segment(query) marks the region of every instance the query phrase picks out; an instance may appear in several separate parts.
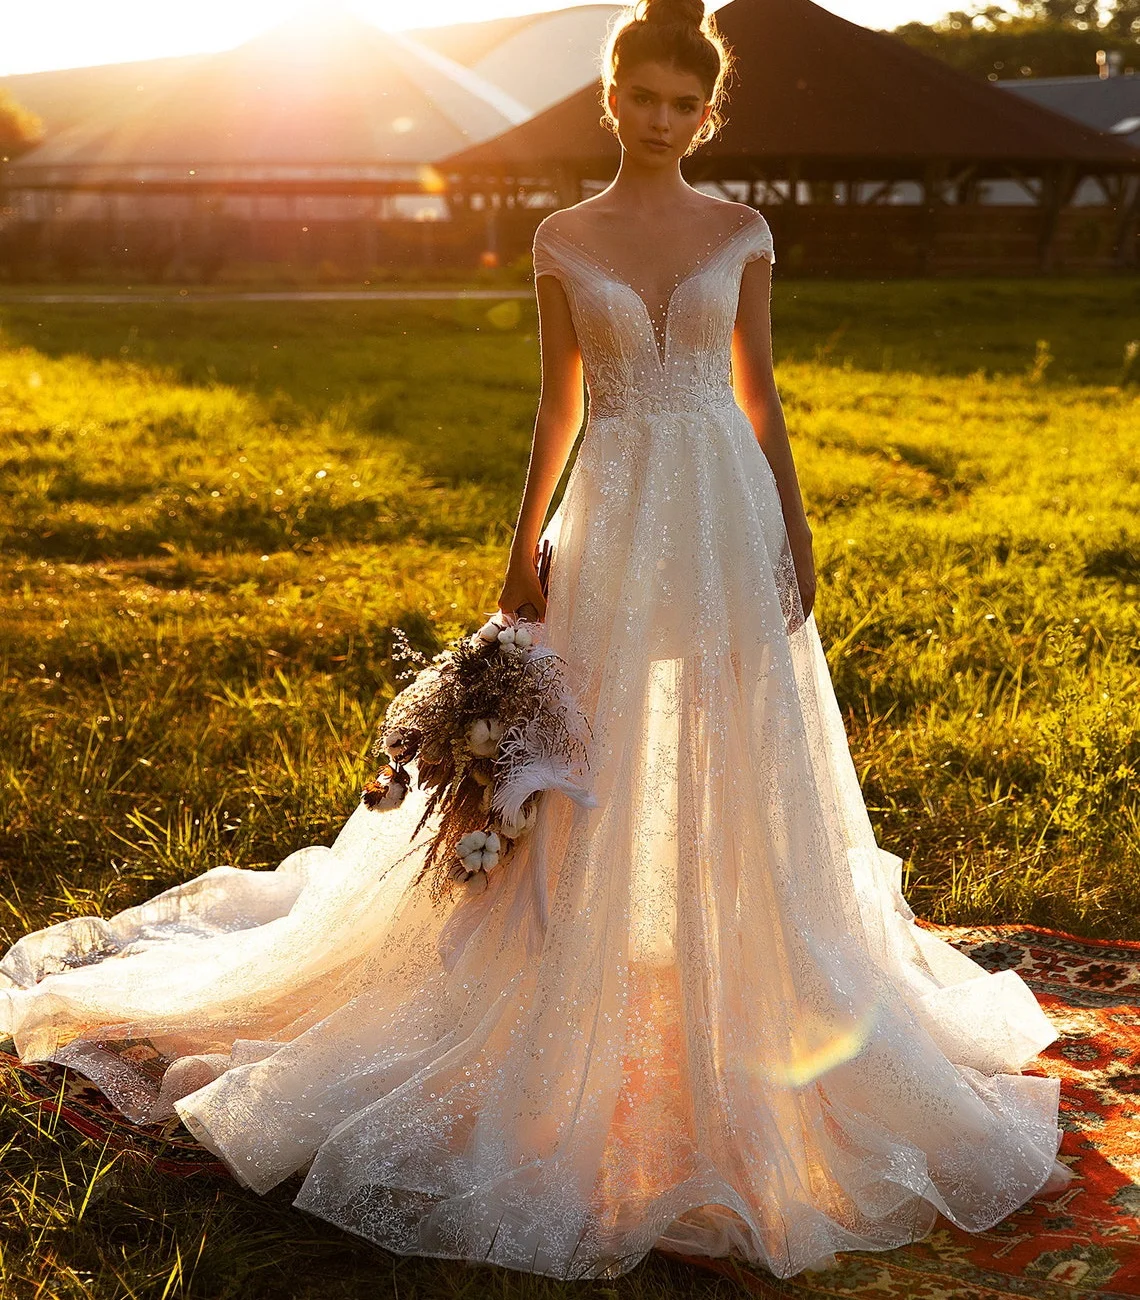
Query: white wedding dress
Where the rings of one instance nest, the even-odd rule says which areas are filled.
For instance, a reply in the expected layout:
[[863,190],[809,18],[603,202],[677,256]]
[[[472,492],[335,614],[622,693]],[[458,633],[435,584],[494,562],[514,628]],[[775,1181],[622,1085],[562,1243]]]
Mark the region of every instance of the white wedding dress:
[[525,851],[491,874],[488,889],[436,908],[413,882],[420,855],[408,840],[423,805],[415,789],[397,811],[356,809],[331,847],[303,847],[270,872],[220,865],[108,920],[82,916],[23,937],[0,963],[0,1023],[25,1059],[62,1062],[90,1077],[131,1120],[154,1121],[173,1113],[254,1192],[304,1172],[294,1204],[394,1252],[482,1260],[559,1277],[618,1276],[656,1245],[691,1254],[735,1254],[783,1276],[830,1263],[836,1251],[885,1249],[926,1236],[939,1213],[966,1230],[986,1229],[1069,1172],[1057,1162],[1059,1081],[1019,1072],[1057,1033],[1016,973],[991,974],[916,924],[900,890],[900,859],[876,847],[813,617],[803,620],[774,477],[730,385],[730,345],[744,263],[773,253],[766,221],[729,203],[721,230],[693,230],[693,247],[673,249],[674,274],[644,251],[639,272],[673,288],[662,307],[586,243],[574,210],[548,216],[534,238],[535,271],[563,282],[579,341],[590,398],[589,420],[563,500],[546,533],[556,545],[545,638],[565,659],[591,723],[592,809],[549,794]]

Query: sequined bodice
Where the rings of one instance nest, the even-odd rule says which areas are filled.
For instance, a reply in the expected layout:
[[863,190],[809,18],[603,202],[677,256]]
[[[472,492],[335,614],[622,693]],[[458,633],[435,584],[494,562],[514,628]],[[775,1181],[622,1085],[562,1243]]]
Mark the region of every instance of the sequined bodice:
[[[631,281],[555,222],[561,214],[552,214],[537,226],[533,242],[534,275],[553,274],[562,282],[567,295],[582,356],[592,419],[627,413],[699,408],[732,402],[730,358],[742,268],[747,261],[762,256],[774,261],[770,229],[761,214],[752,212],[719,238],[680,275],[665,298],[651,307]],[[646,251],[647,265],[654,257]]]

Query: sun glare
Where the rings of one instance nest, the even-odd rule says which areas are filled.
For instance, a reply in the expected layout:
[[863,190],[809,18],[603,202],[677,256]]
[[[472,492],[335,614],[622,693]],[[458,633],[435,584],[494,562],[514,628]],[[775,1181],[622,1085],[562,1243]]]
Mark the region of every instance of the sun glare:
[[[560,9],[590,0],[421,0],[413,6],[402,0],[200,0],[194,7],[157,5],[151,0],[110,0],[102,5],[91,5],[88,0],[40,0],[39,4],[18,6],[5,20],[3,45],[0,49],[0,76],[58,68],[79,67],[228,49],[305,12],[317,22],[338,8],[349,10],[389,30],[435,26]],[[854,21],[873,27],[889,27],[910,19],[933,19],[950,7],[949,0],[821,0],[825,7]],[[711,0],[710,9],[719,9],[724,0]]]

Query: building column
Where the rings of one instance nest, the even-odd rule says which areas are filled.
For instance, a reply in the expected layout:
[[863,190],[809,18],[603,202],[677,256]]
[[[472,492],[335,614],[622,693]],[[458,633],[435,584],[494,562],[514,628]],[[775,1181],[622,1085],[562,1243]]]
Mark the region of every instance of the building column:
[[1060,214],[1071,198],[1076,186],[1075,168],[1070,164],[1058,164],[1048,169],[1042,176],[1042,193],[1038,248],[1038,266],[1043,271],[1053,271],[1056,261],[1056,237]]

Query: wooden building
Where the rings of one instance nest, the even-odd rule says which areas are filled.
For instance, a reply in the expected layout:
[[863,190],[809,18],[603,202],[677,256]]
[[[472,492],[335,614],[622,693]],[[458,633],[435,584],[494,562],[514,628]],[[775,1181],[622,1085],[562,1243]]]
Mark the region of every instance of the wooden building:
[[[737,64],[722,132],[681,164],[688,181],[760,206],[771,224],[785,271],[847,274],[1001,273],[1136,267],[1140,208],[1140,153],[1128,144],[962,74],[890,37],[845,21],[808,0],[735,0],[716,12],[716,22],[733,49]],[[548,210],[572,204],[613,177],[621,150],[613,134],[599,123],[603,91],[599,80],[498,136],[438,162],[456,210],[468,201],[496,211],[501,256],[523,253],[537,220]],[[1032,204],[998,205],[980,202],[979,186],[991,178],[1017,179],[1033,198]],[[1104,201],[1074,208],[1071,201],[1078,185],[1093,181]]]
[[533,110],[472,70],[414,39],[334,9],[313,11],[225,52],[116,68],[77,70],[70,80],[92,88],[86,111],[64,72],[8,78],[4,84],[18,100],[36,107],[37,89],[59,110],[62,124],[55,130],[49,112],[47,140],[3,170],[7,215],[0,223],[0,269],[43,264],[67,274],[91,267],[119,267],[151,278],[181,272],[207,278],[227,262],[297,263],[365,271],[372,266],[463,259],[471,241],[450,222],[444,182],[431,164],[435,158],[495,135],[528,118]]

